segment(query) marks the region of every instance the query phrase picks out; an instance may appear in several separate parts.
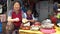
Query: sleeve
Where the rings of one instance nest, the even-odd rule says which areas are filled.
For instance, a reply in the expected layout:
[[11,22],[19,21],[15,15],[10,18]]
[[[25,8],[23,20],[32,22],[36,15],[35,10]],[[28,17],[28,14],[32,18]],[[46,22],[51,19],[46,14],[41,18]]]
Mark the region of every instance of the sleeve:
[[23,12],[22,17],[22,18],[26,18],[27,17],[25,12],[24,14]]
[[12,14],[12,10],[8,11],[10,12],[7,12],[8,17],[9,17],[13,16],[10,14]]
[[33,20],[37,20],[39,19],[35,18],[32,14]]

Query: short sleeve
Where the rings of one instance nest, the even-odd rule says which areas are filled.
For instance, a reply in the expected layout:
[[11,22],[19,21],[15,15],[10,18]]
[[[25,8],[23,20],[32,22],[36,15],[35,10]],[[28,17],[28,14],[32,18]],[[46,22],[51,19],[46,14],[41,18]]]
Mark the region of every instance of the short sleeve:
[[33,20],[37,20],[39,19],[35,18],[32,14]]
[[12,11],[11,9],[7,14],[9,18],[10,16],[11,18]]

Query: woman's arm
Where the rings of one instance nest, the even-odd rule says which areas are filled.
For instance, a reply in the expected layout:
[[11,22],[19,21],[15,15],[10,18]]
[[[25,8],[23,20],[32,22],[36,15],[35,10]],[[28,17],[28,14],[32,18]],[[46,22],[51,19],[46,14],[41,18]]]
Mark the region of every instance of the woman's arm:
[[30,22],[34,23],[36,21],[32,19],[33,20],[28,20],[28,22]]
[[9,15],[7,21],[10,22],[14,22],[14,18],[13,20]]
[[12,16],[12,10],[10,10],[7,15],[8,15],[7,21],[10,22],[16,22],[14,21],[18,22],[20,20],[16,18],[14,19],[13,20],[11,14]]
[[37,17],[36,19],[32,14],[32,18],[34,18],[32,20],[28,20],[29,22],[33,22],[33,23],[37,21]]

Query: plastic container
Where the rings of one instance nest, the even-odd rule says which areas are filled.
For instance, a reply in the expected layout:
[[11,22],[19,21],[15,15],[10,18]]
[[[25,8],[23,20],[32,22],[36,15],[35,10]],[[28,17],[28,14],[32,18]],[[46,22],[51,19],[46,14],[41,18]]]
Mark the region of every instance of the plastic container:
[[44,33],[50,33],[48,34],[52,33],[55,33],[56,32],[55,29],[50,28],[52,29],[47,29],[43,28],[39,30]]

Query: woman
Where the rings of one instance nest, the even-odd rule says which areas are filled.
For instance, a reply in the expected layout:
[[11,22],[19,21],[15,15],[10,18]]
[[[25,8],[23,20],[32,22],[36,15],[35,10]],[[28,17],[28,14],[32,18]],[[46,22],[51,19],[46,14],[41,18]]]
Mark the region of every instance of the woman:
[[8,14],[8,22],[12,22],[14,25],[14,30],[18,30],[19,29],[22,22],[22,14],[21,5],[19,1],[16,1],[15,3],[14,1],[13,8]]
[[27,19],[29,23],[30,21],[31,25],[36,21],[37,21],[37,18],[34,18],[33,13],[32,15],[32,10],[28,9],[26,13],[24,13],[23,18]]

